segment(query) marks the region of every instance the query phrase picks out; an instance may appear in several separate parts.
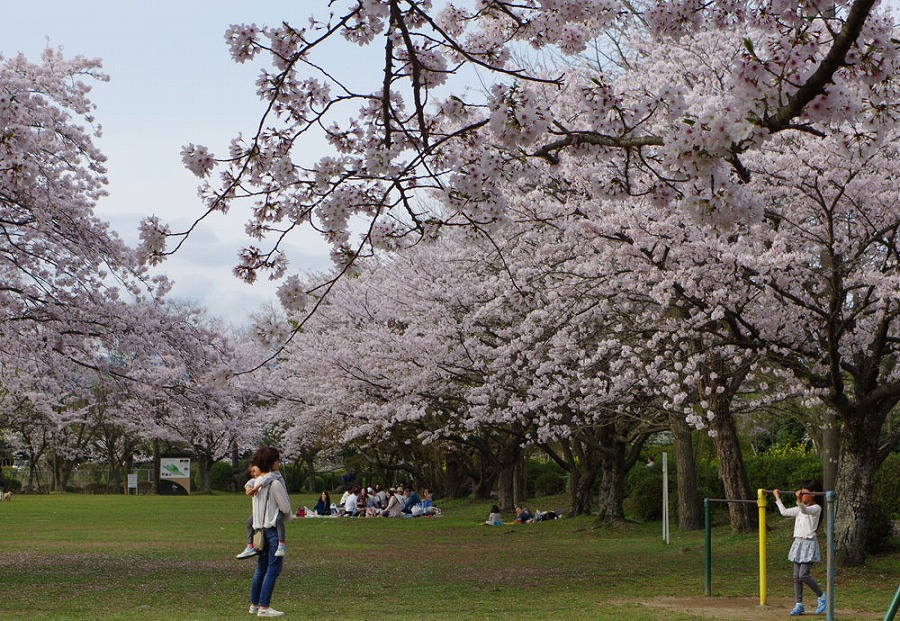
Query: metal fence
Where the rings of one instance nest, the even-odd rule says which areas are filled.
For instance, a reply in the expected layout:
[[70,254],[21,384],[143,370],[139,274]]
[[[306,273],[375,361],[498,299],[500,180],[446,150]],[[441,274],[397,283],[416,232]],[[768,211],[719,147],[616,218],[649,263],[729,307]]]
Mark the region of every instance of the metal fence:
[[[112,470],[100,468],[75,468],[70,475],[66,491],[85,493],[148,493],[151,486],[152,469],[135,469],[131,474],[135,477],[131,481],[135,485],[129,487],[129,477],[124,472],[120,474],[120,490],[112,489],[115,478]],[[52,484],[52,474],[46,467],[40,466],[35,469],[34,476],[31,482],[33,488],[39,491],[46,491],[50,489]],[[19,480],[25,489],[29,484],[29,466],[27,462],[18,462],[6,468],[6,472]]]

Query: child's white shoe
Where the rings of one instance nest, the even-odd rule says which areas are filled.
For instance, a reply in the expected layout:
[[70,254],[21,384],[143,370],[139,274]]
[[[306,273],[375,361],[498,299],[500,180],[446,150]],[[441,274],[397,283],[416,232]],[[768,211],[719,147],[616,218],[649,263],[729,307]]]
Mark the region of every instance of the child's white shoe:
[[259,552],[255,548],[251,546],[247,546],[243,551],[236,556],[237,559],[244,559],[254,556]]

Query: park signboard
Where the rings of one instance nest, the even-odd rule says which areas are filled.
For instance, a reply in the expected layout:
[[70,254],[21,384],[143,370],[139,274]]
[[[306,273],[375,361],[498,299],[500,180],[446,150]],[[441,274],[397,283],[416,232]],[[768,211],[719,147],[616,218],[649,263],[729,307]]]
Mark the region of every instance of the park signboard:
[[159,495],[190,495],[190,471],[191,465],[190,458],[184,457],[164,457],[160,459],[160,467],[158,491]]

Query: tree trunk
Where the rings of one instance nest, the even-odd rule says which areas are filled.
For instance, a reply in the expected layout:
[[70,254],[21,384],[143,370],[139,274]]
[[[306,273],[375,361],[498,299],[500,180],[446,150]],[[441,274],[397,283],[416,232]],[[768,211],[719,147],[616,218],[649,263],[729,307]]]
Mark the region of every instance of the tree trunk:
[[[752,500],[756,495],[751,493],[734,420],[730,410],[730,404],[726,399],[715,401],[715,416],[710,423],[710,428],[713,432],[713,442],[719,462],[720,476],[723,482],[726,498],[735,499]],[[757,530],[757,507],[749,503],[733,503],[728,503],[731,527],[734,532],[752,533]]]
[[160,448],[160,442],[158,439],[154,439],[152,443],[153,451],[152,450],[153,456],[150,477],[151,485],[150,494],[158,494],[159,486],[159,481],[161,465]]
[[75,467],[75,461],[65,459],[55,455],[51,460],[52,468],[52,479],[51,490],[63,492],[68,488],[72,473]]
[[837,415],[831,407],[826,410],[823,431],[822,445],[823,473],[823,489],[827,491],[835,489],[838,472],[838,465],[840,457],[840,424]]
[[589,515],[593,512],[594,496],[594,490],[601,468],[599,450],[594,433],[587,429],[582,429],[572,437],[562,440],[560,444],[561,455],[549,445],[544,445],[545,452],[562,468],[568,473],[570,498],[571,504],[568,515]]
[[840,462],[835,487],[836,502],[834,534],[836,563],[842,566],[857,566],[865,563],[867,534],[871,512],[871,503],[875,474],[880,464],[878,452],[879,437],[885,416],[874,412],[852,413],[847,416],[853,419],[855,424],[846,424],[841,434]]
[[699,530],[703,527],[703,522],[701,502],[697,486],[697,478],[696,463],[693,450],[692,431],[683,416],[676,415],[671,418],[671,429],[675,442],[675,455],[677,479],[678,509],[678,517],[679,529],[684,531]]
[[318,493],[315,466],[315,459],[314,455],[309,455],[303,460],[307,468],[308,477],[307,478],[307,491],[310,493]]
[[29,467],[28,482],[25,489],[27,491],[34,491],[35,489],[34,481],[36,476],[36,465],[34,460],[30,460]]
[[451,501],[462,497],[465,495],[463,488],[463,478],[461,474],[460,459],[456,452],[452,452],[446,456],[445,466],[443,470],[442,484],[444,497]]
[[240,457],[237,442],[232,439],[230,451],[230,459],[232,470],[232,479],[229,485],[229,491],[236,493],[242,488],[239,482],[243,477],[243,470],[240,466]]
[[38,476],[37,465],[43,454],[44,449],[37,452],[29,450],[26,454],[29,462],[28,475],[27,482],[23,488],[23,491],[35,491],[35,479],[37,479],[38,490],[40,485],[40,479]]
[[611,471],[604,467],[600,480],[598,495],[598,511],[596,519],[596,524],[606,524],[624,521],[624,507],[623,509],[625,476],[611,461],[606,466],[612,466]]
[[486,454],[482,452],[477,460],[479,477],[474,486],[474,497],[478,500],[485,500],[490,499],[497,480],[497,474],[490,459]]
[[121,494],[124,492],[122,483],[121,470],[120,464],[110,462],[110,467],[111,481],[110,483],[111,493],[117,494]]
[[523,450],[516,462],[514,470],[513,499],[515,504],[524,504],[527,498],[527,461],[525,452]]
[[522,455],[522,448],[517,444],[511,444],[500,448],[497,457],[498,474],[497,485],[497,493],[498,505],[502,511],[510,511],[514,509],[516,503],[515,492],[515,471],[521,455]]
[[205,494],[212,494],[211,473],[212,460],[209,454],[197,452],[196,458],[199,466],[199,480],[200,488],[199,492]]
[[618,431],[615,423],[601,426],[600,433],[601,449],[600,453],[601,473],[598,497],[598,514],[596,520],[597,524],[605,524],[624,521],[624,511],[625,481],[627,472],[626,459],[626,443],[618,438]]
[[594,498],[594,489],[601,470],[601,465],[599,459],[595,459],[583,464],[578,464],[569,471],[570,477],[571,515],[589,515],[593,512]]

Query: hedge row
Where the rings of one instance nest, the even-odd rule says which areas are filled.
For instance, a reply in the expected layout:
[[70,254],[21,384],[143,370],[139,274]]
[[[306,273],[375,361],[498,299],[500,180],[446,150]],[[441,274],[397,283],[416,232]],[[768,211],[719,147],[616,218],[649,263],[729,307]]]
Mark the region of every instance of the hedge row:
[[[900,454],[892,454],[884,462],[876,475],[872,509],[867,537],[867,547],[871,553],[883,550],[890,544],[894,521],[900,519]],[[747,458],[745,462],[750,488],[795,490],[802,480],[812,478],[822,479],[822,465],[820,459],[811,455],[790,454],[786,455],[760,455]],[[662,472],[660,467],[648,468],[639,463],[628,475],[626,492],[635,518],[642,521],[662,520],[660,496],[662,487]],[[698,464],[698,488],[700,498],[723,498],[724,494],[716,463],[705,462]],[[673,463],[669,469],[670,488],[669,509],[672,520],[677,520],[677,472]],[[770,510],[774,511],[774,505],[770,505]],[[725,511],[724,506],[716,509]]]

